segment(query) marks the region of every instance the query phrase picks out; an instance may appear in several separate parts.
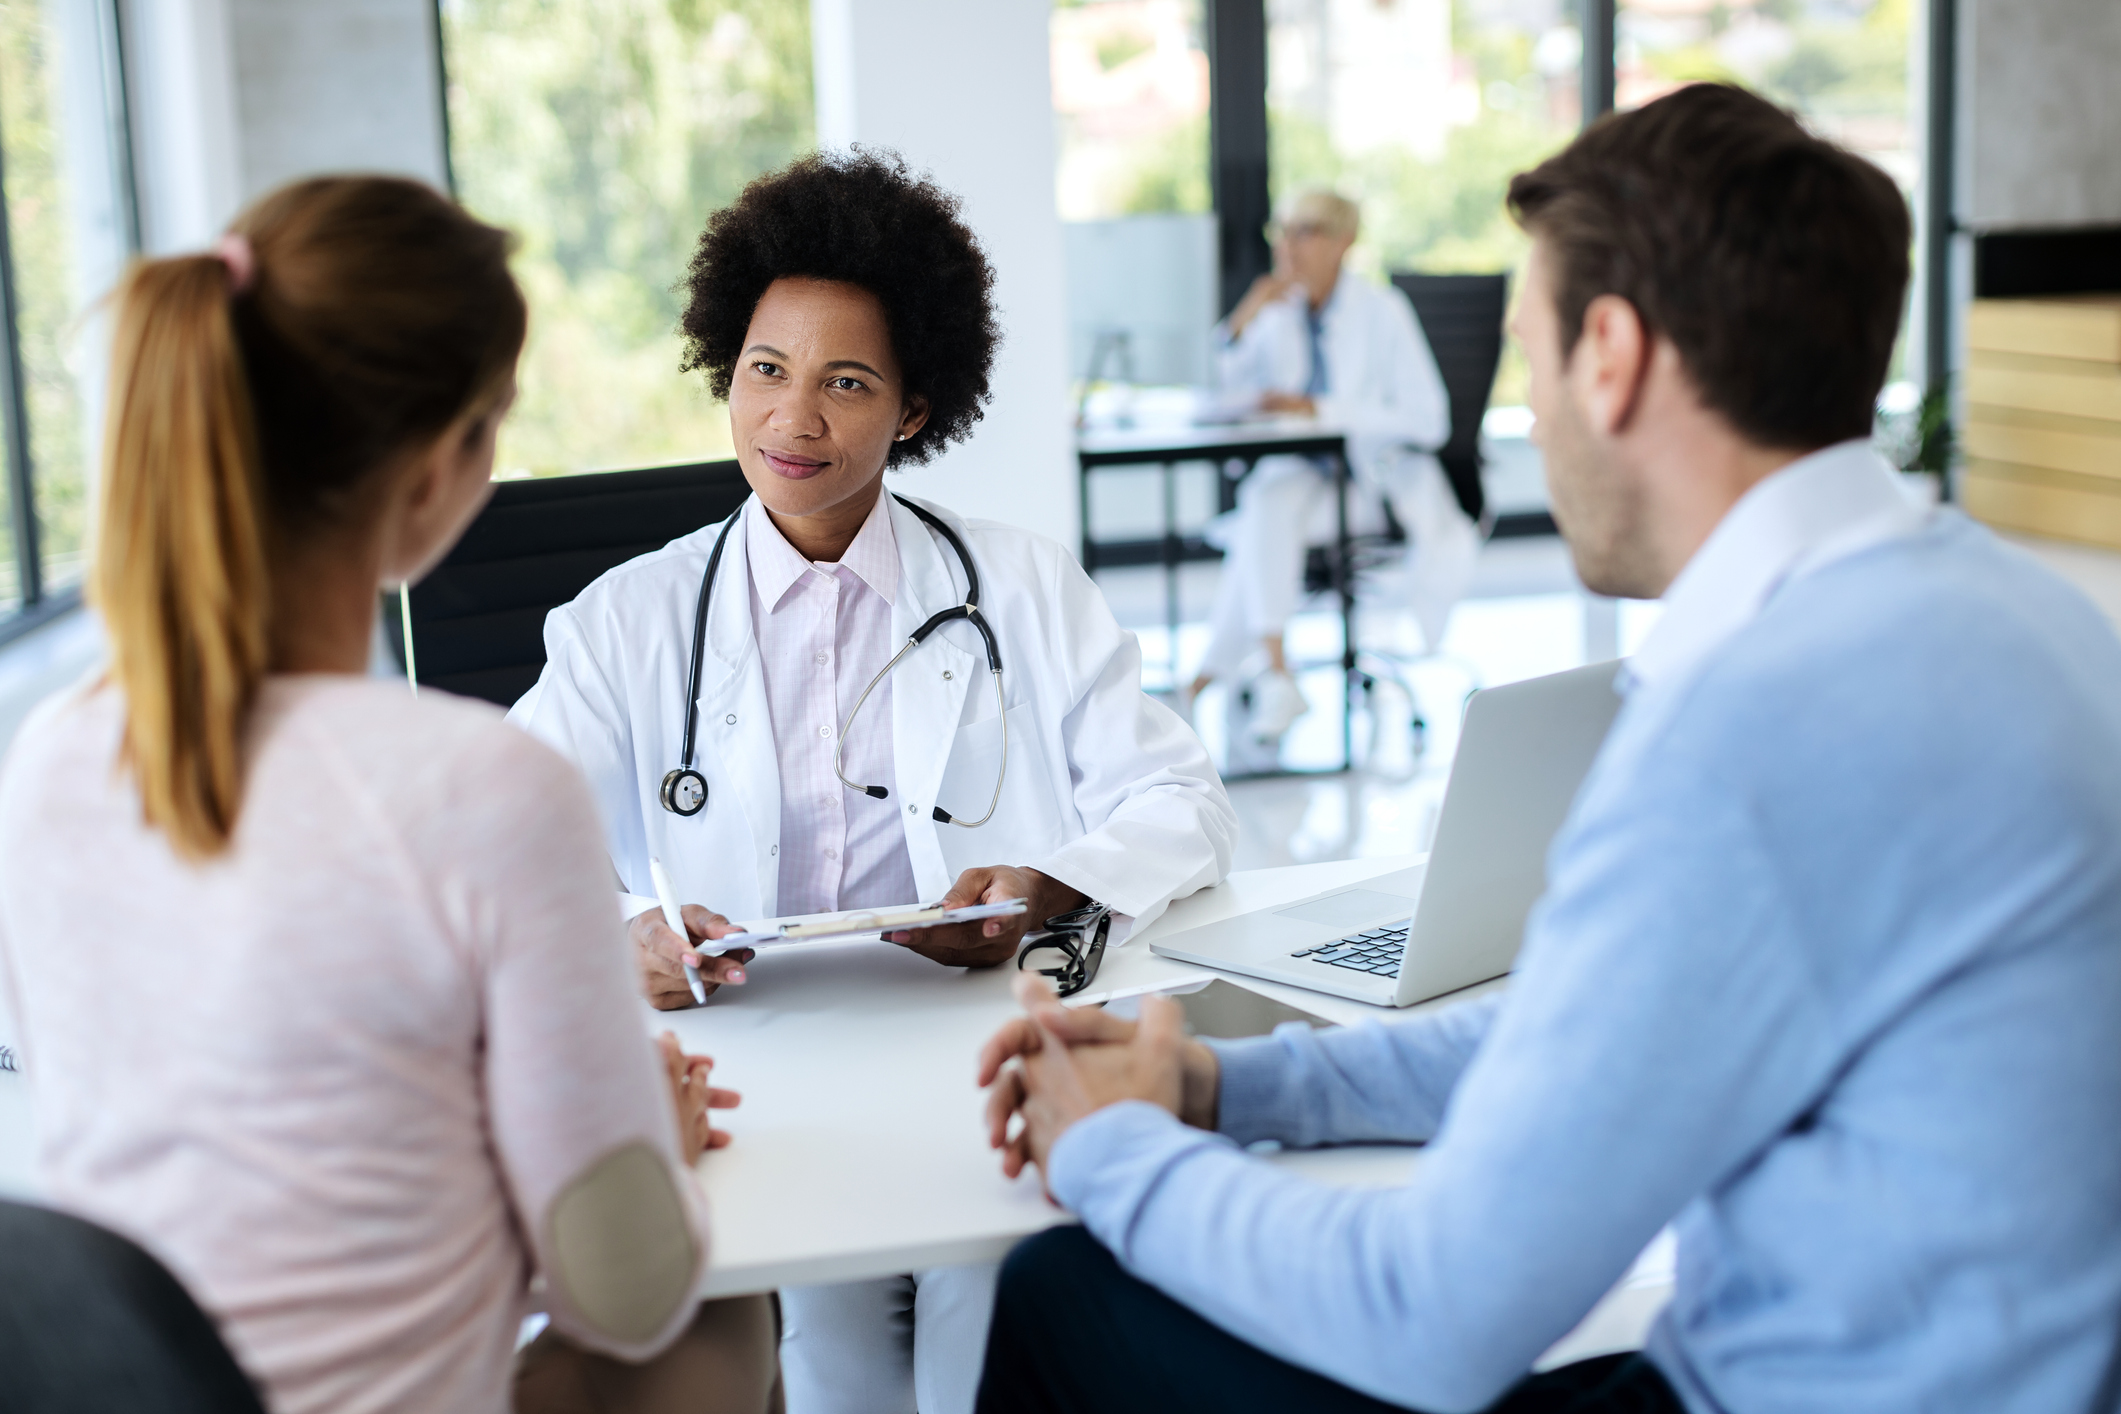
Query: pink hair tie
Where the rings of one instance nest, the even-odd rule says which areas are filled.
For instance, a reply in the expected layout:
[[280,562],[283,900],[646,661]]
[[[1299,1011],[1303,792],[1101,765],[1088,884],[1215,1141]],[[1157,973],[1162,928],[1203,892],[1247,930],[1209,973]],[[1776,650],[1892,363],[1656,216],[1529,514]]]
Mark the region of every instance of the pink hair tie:
[[226,266],[229,272],[232,295],[242,295],[251,286],[255,272],[255,258],[252,246],[245,235],[229,232],[220,238],[214,253]]

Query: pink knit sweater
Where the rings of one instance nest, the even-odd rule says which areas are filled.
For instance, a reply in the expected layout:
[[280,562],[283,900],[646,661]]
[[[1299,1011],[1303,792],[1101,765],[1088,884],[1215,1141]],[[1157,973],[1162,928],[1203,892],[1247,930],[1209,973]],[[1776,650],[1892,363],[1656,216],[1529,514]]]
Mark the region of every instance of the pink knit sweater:
[[[317,676],[270,680],[255,723],[246,796],[232,849],[206,866],[187,865],[145,824],[130,776],[116,768],[122,702],[108,687],[63,693],[25,726],[0,773],[0,1003],[12,1011],[38,1113],[40,1170],[52,1201],[133,1237],[165,1261],[211,1314],[276,1411],[504,1411],[514,1336],[546,1244],[548,1205],[573,1177],[618,1146],[645,1139],[677,1167],[675,1124],[642,1018],[590,796],[571,767],[485,706],[361,678]],[[702,1253],[696,1186],[679,1172]],[[560,1327],[589,1334],[562,1308]]]

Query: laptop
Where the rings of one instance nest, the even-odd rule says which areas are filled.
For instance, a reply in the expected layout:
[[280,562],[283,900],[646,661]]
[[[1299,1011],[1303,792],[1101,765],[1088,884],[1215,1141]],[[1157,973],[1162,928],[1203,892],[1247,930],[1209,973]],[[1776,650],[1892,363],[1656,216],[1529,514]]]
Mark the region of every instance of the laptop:
[[1470,700],[1427,863],[1276,907],[1212,923],[1152,942],[1157,955],[1380,1005],[1407,1006],[1505,974],[1514,962],[1530,909],[1545,887],[1545,855],[1619,710],[1614,661],[1477,692]]

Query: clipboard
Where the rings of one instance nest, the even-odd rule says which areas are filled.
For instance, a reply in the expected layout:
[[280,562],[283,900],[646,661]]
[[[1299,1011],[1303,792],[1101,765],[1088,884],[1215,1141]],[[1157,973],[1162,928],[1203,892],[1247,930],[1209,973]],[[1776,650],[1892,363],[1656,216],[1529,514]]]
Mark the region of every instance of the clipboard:
[[912,905],[896,908],[852,911],[812,917],[725,935],[700,946],[703,950],[726,951],[736,948],[763,949],[790,944],[872,939],[887,931],[940,926],[1022,914],[1028,910],[1028,899],[1017,899],[952,908]]

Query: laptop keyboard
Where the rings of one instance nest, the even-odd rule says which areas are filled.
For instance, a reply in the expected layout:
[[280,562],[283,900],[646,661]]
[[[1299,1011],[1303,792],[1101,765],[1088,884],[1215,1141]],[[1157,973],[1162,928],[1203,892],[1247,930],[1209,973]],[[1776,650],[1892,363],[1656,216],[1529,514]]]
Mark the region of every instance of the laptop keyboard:
[[1400,972],[1412,918],[1394,924],[1360,931],[1323,945],[1296,951],[1290,955],[1323,964],[1395,979]]

